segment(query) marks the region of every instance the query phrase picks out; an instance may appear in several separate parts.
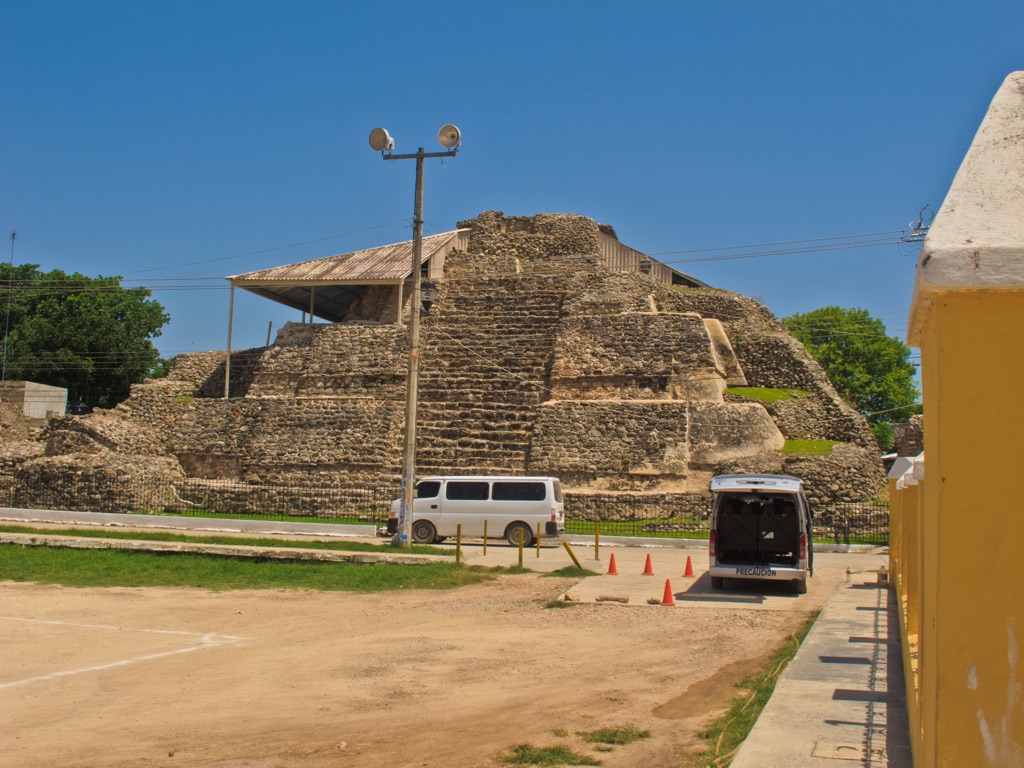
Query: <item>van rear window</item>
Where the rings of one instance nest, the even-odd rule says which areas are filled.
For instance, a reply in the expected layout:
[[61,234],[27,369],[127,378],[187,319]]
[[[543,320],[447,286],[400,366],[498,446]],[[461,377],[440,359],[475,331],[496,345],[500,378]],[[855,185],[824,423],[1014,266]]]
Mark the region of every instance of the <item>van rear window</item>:
[[546,497],[546,489],[543,482],[531,482],[514,481],[510,482],[494,482],[492,490],[492,500],[522,501],[544,501]]
[[446,498],[450,500],[467,500],[482,501],[488,499],[489,482],[476,481],[449,481],[446,485]]

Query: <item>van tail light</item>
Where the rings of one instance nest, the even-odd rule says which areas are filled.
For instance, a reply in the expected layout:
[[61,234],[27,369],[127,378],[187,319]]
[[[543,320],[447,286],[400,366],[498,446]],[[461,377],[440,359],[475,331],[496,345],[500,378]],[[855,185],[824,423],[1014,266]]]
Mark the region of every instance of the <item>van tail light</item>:
[[716,544],[716,533],[712,530],[709,535],[709,553],[710,557],[715,558],[717,557]]
[[557,516],[553,511],[550,518],[551,522],[557,522]]
[[801,560],[805,560],[807,556],[807,540],[806,533],[802,533],[799,538],[798,553],[798,558]]

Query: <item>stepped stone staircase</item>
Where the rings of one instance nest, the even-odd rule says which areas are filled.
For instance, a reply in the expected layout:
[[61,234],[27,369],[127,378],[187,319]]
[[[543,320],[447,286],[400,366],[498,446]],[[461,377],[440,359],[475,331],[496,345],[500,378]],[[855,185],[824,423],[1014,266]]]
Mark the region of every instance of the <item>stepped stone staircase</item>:
[[566,288],[565,276],[520,274],[484,279],[450,281],[442,289],[436,312],[423,325],[419,402],[417,467],[420,473],[493,473],[524,472],[527,467],[536,407],[549,398],[548,381]]

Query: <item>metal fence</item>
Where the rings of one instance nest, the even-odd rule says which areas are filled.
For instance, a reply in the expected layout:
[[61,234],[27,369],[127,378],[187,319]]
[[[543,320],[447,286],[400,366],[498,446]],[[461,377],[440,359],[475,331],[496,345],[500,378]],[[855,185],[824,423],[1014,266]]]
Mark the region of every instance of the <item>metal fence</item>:
[[[401,494],[398,487],[353,488],[323,485],[280,485],[224,480],[185,479],[163,480],[91,473],[28,483],[10,471],[0,471],[0,507],[142,514],[172,514],[201,517],[254,518],[303,522],[327,522],[385,526],[391,504]],[[666,494],[565,493],[566,533],[588,535],[679,538],[708,538],[712,499],[707,495]],[[814,540],[848,544],[888,544],[888,506],[884,504],[842,503],[815,507]]]

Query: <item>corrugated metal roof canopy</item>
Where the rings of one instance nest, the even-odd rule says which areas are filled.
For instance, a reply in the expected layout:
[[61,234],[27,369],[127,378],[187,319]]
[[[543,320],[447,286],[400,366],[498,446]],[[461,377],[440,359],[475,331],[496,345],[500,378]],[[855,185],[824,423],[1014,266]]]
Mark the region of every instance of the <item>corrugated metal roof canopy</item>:
[[[232,285],[306,313],[312,306],[314,315],[330,322],[341,322],[369,285],[400,285],[410,275],[413,241],[399,243],[231,276],[227,278]],[[603,233],[599,237],[601,258],[611,271],[630,272],[645,272],[666,285],[683,285],[693,287],[709,287],[700,281],[657,261]],[[430,279],[442,278],[446,254],[454,248],[468,249],[470,229],[460,229],[423,238],[421,265],[430,261]]]
[[[374,284],[400,284],[410,275],[413,242],[399,243],[231,276],[227,278],[232,285],[301,311],[308,311],[312,303],[315,315],[330,322],[340,322],[362,291],[363,286]],[[434,254],[445,253],[460,240],[468,237],[468,230],[457,230],[424,237],[420,264],[427,262]]]

